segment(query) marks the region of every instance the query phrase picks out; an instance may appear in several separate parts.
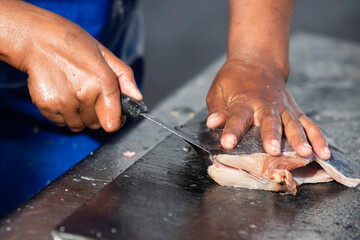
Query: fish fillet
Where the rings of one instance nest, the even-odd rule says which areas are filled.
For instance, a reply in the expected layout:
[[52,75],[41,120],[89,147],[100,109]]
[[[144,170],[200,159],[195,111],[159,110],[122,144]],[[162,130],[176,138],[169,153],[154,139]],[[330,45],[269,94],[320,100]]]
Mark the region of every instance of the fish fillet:
[[344,153],[332,146],[329,146],[332,155],[330,159],[325,161],[314,155],[307,158],[302,158],[294,151],[284,137],[282,141],[282,155],[278,157],[273,157],[267,154],[263,148],[260,128],[256,127],[252,127],[245,135],[236,147],[231,150],[226,150],[222,148],[219,142],[222,131],[221,129],[209,130],[206,126],[205,121],[201,121],[178,127],[179,130],[201,144],[208,152],[203,151],[195,147],[203,160],[207,163],[209,176],[220,185],[246,188],[285,192],[296,195],[297,190],[297,186],[307,183],[311,183],[326,182],[334,180],[349,187],[356,187],[360,182],[360,167],[349,159]]
[[[294,152],[284,152],[280,157],[273,157],[265,153],[258,153],[237,155],[225,154],[214,155],[211,160],[213,163],[208,168],[208,173],[212,179],[221,185],[226,186],[230,186],[246,188],[286,192],[295,195],[297,191],[296,187],[306,183],[311,183],[326,182],[334,180],[349,187],[355,187],[360,183],[359,172],[359,167],[345,159],[338,156],[334,156],[334,152],[330,161],[325,161],[314,156],[310,158],[302,158]],[[332,146],[331,151],[337,151]],[[254,176],[254,178],[250,177],[249,174]]]
[[291,171],[292,176],[295,181],[297,186],[308,183],[315,183],[328,182],[333,180],[333,179],[320,165],[315,162],[313,162],[303,167],[302,167],[295,169]]

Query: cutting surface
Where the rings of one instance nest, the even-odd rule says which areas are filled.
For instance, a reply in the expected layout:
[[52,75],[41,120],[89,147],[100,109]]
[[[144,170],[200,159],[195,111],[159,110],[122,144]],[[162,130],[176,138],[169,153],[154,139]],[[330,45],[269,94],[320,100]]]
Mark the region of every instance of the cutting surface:
[[57,227],[59,235],[63,232],[92,238],[111,239],[226,239],[251,238],[282,239],[287,238],[306,239],[327,239],[331,238],[354,239],[360,236],[359,220],[360,198],[358,189],[348,188],[336,183],[306,185],[299,188],[299,193],[295,196],[263,191],[259,191],[236,188],[221,187],[212,181],[208,176],[202,163],[194,150],[188,152],[181,150],[186,144],[180,139],[175,136],[171,136],[161,143],[149,153],[118,177],[86,205]]
[[[124,213],[133,215],[124,226],[139,223],[131,219],[140,218],[144,226],[131,226],[130,230],[142,232],[151,232],[152,223],[162,230],[157,236],[164,234],[170,238],[179,238],[177,228],[188,231],[182,235],[200,236],[196,229],[203,229],[208,225],[208,235],[217,232],[230,238],[264,238],[275,235],[282,236],[288,232],[289,238],[304,228],[304,239],[311,234],[316,239],[333,234],[336,239],[356,238],[356,231],[359,231],[359,190],[345,188],[334,183],[327,185],[302,186],[296,198],[270,193],[214,187],[212,182],[195,180],[205,174],[194,152],[187,153],[180,150],[186,143],[172,136],[165,146],[154,149],[145,158],[164,156],[173,164],[168,176],[153,184],[156,179],[150,181],[151,189],[145,188],[147,182],[140,184],[148,176],[152,176],[153,171],[141,170],[142,176],[137,180],[123,180],[130,186],[122,186],[121,190],[108,184],[163,139],[169,133],[144,120],[133,128],[124,129],[114,138],[45,188],[0,222],[0,239],[49,239],[49,232],[71,215],[79,217],[71,229],[81,237],[82,230],[91,232],[93,238],[102,238],[107,232],[118,232],[116,226],[107,226],[103,233],[82,227],[87,221],[84,215],[80,216],[75,212],[82,211],[80,207],[101,190],[99,196],[110,195],[132,197],[121,193],[133,185],[131,192],[142,191],[156,199],[162,199],[156,207],[149,208],[157,204],[149,200],[142,205],[135,201],[131,212]],[[288,86],[301,107],[308,115],[320,125],[330,143],[344,151],[355,161],[360,162],[360,46],[349,42],[311,34],[301,33],[292,37],[290,48],[291,73]],[[167,99],[151,112],[172,126],[182,124],[190,115],[205,107],[205,97],[212,79],[225,60],[224,55]],[[108,219],[116,214],[110,215],[98,208],[92,215],[94,224],[99,219]],[[167,221],[166,214],[171,217],[176,215],[166,211],[174,206],[183,212],[175,222]],[[226,224],[219,225],[216,218],[210,219],[205,211],[216,211],[209,204],[220,206],[216,216]],[[184,183],[188,183],[191,189],[181,188],[182,184],[173,189],[175,178]],[[167,174],[167,166],[160,162],[152,167]],[[229,229],[236,226],[231,222],[249,218],[239,229]],[[191,165],[186,167],[194,170],[183,175],[177,175],[186,163]],[[129,150],[137,152],[133,158],[124,157],[122,153]],[[205,217],[195,216],[200,212],[193,210],[200,206]],[[174,189],[183,189],[182,198],[176,199],[178,191]],[[117,206],[119,215],[127,205]],[[140,238],[138,234],[131,238],[149,239],[145,235]],[[153,216],[158,213],[159,217],[148,217],[146,210]],[[221,205],[231,205],[225,212]],[[65,233],[71,228],[57,228]],[[102,201],[99,205],[111,211]],[[172,226],[174,234],[170,236],[169,226]],[[200,184],[190,186],[194,180]],[[194,211],[194,215],[184,215]],[[204,224],[204,228],[200,228],[199,223]],[[97,195],[89,204],[96,201]],[[195,226],[190,232],[191,224]],[[134,165],[135,169],[142,166]],[[270,232],[270,227],[276,230]]]
[[[217,186],[208,176],[204,166],[198,155],[193,151],[187,152],[182,150],[186,143],[175,136],[170,136],[115,179],[86,204],[57,226],[53,234],[64,238],[78,236],[97,239],[244,239],[360,239],[360,188],[347,188],[335,182],[300,186],[297,196],[269,192]],[[360,46],[324,40],[320,37],[301,35],[293,40],[296,55],[291,57],[293,66],[289,87],[303,110],[321,126],[330,143],[341,149],[351,157],[353,161],[359,163],[360,106],[360,57]]]

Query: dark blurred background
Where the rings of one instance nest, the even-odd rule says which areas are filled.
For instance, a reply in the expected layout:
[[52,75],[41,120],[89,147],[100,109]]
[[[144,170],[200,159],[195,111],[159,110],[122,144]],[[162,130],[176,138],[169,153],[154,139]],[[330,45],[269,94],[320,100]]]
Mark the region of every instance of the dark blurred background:
[[[143,91],[146,102],[150,107],[154,107],[157,103],[170,94],[177,88],[203,70],[207,66],[226,52],[228,25],[228,1],[224,0],[144,0],[143,5],[145,25],[146,69],[146,76]],[[300,0],[296,2],[293,15],[292,34],[301,31],[324,35],[333,38],[338,38],[356,42],[360,42],[360,0],[341,1],[337,0]]]

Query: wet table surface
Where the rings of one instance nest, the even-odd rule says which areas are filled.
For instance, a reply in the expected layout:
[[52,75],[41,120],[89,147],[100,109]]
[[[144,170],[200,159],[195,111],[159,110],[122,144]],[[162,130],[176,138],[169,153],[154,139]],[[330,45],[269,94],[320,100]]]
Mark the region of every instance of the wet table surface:
[[54,234],[65,238],[70,234],[103,239],[228,239],[251,238],[282,239],[286,238],[297,239],[326,239],[335,238],[342,239],[359,237],[360,203],[359,189],[353,188],[348,188],[334,182],[301,186],[297,195],[282,195],[277,193],[219,186],[209,178],[203,164],[195,151],[186,152],[181,149],[187,144],[175,136],[170,136],[106,187],[93,199],[58,226],[57,230]]
[[[205,168],[195,151],[185,152],[182,148],[187,146],[186,142],[172,135],[163,141],[168,132],[153,127],[152,123],[142,122],[132,128],[124,131],[53,182],[14,212],[0,222],[0,239],[49,239],[49,234],[72,239],[77,236],[81,239],[203,239],[279,239],[283,238],[298,239],[359,239],[360,226],[360,188],[348,188],[336,183],[315,184],[301,186],[296,196],[260,191],[221,187],[217,185],[207,176]],[[302,33],[292,37],[290,48],[290,62],[292,67],[288,86],[302,109],[315,121],[320,125],[330,143],[348,154],[355,162],[360,163],[360,46],[352,43],[309,34]],[[161,104],[153,113],[171,125],[181,125],[188,117],[188,113],[196,112],[205,107],[205,96],[210,83],[225,58],[223,57]],[[137,151],[133,159],[122,156],[125,150]]]
[[[77,236],[95,239],[250,239],[360,239],[360,188],[348,188],[335,182],[299,186],[297,196],[280,194],[272,192],[218,186],[208,176],[204,164],[194,150],[187,152],[183,148],[189,146],[183,141],[172,134],[120,175],[88,202],[56,227],[52,234],[65,239]],[[301,106],[321,127],[331,143],[348,154],[354,162],[359,163],[360,107],[360,71],[356,69],[360,66],[360,47],[337,45],[336,40],[327,46],[317,38],[307,37],[301,41],[307,41],[316,51],[309,57],[299,49],[299,53],[293,61],[298,63],[292,74],[289,86]],[[325,52],[328,47],[337,48],[331,52]],[[195,118],[192,122],[203,120]]]

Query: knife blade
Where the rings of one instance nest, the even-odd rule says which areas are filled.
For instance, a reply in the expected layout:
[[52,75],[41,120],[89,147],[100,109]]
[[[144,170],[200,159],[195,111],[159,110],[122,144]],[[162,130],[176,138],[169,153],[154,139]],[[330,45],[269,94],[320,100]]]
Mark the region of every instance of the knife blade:
[[206,148],[199,143],[189,137],[185,135],[181,132],[170,126],[156,117],[148,113],[148,109],[144,102],[140,102],[135,100],[130,97],[123,94],[121,94],[121,100],[122,110],[125,115],[130,117],[133,118],[137,118],[142,117],[147,119],[161,127],[171,132],[180,137],[191,144],[207,152],[207,153],[211,153]]
[[174,128],[170,126],[154,116],[148,113],[141,113],[140,115],[154,123],[165,129],[166,129],[171,132],[180,137],[186,141],[208,153],[210,153],[208,150],[199,143],[190,138]]
[[[199,143],[172,127],[162,121],[154,116],[148,113],[148,109],[144,102],[140,102],[124,94],[120,94],[121,99],[122,111],[125,115],[130,117],[133,118],[138,118],[142,117],[148,120],[169,131],[180,137],[189,143],[197,147],[211,155],[210,151],[203,146]],[[237,169],[240,171],[246,174],[256,180],[264,184],[265,184],[262,180],[250,173],[241,169]]]

